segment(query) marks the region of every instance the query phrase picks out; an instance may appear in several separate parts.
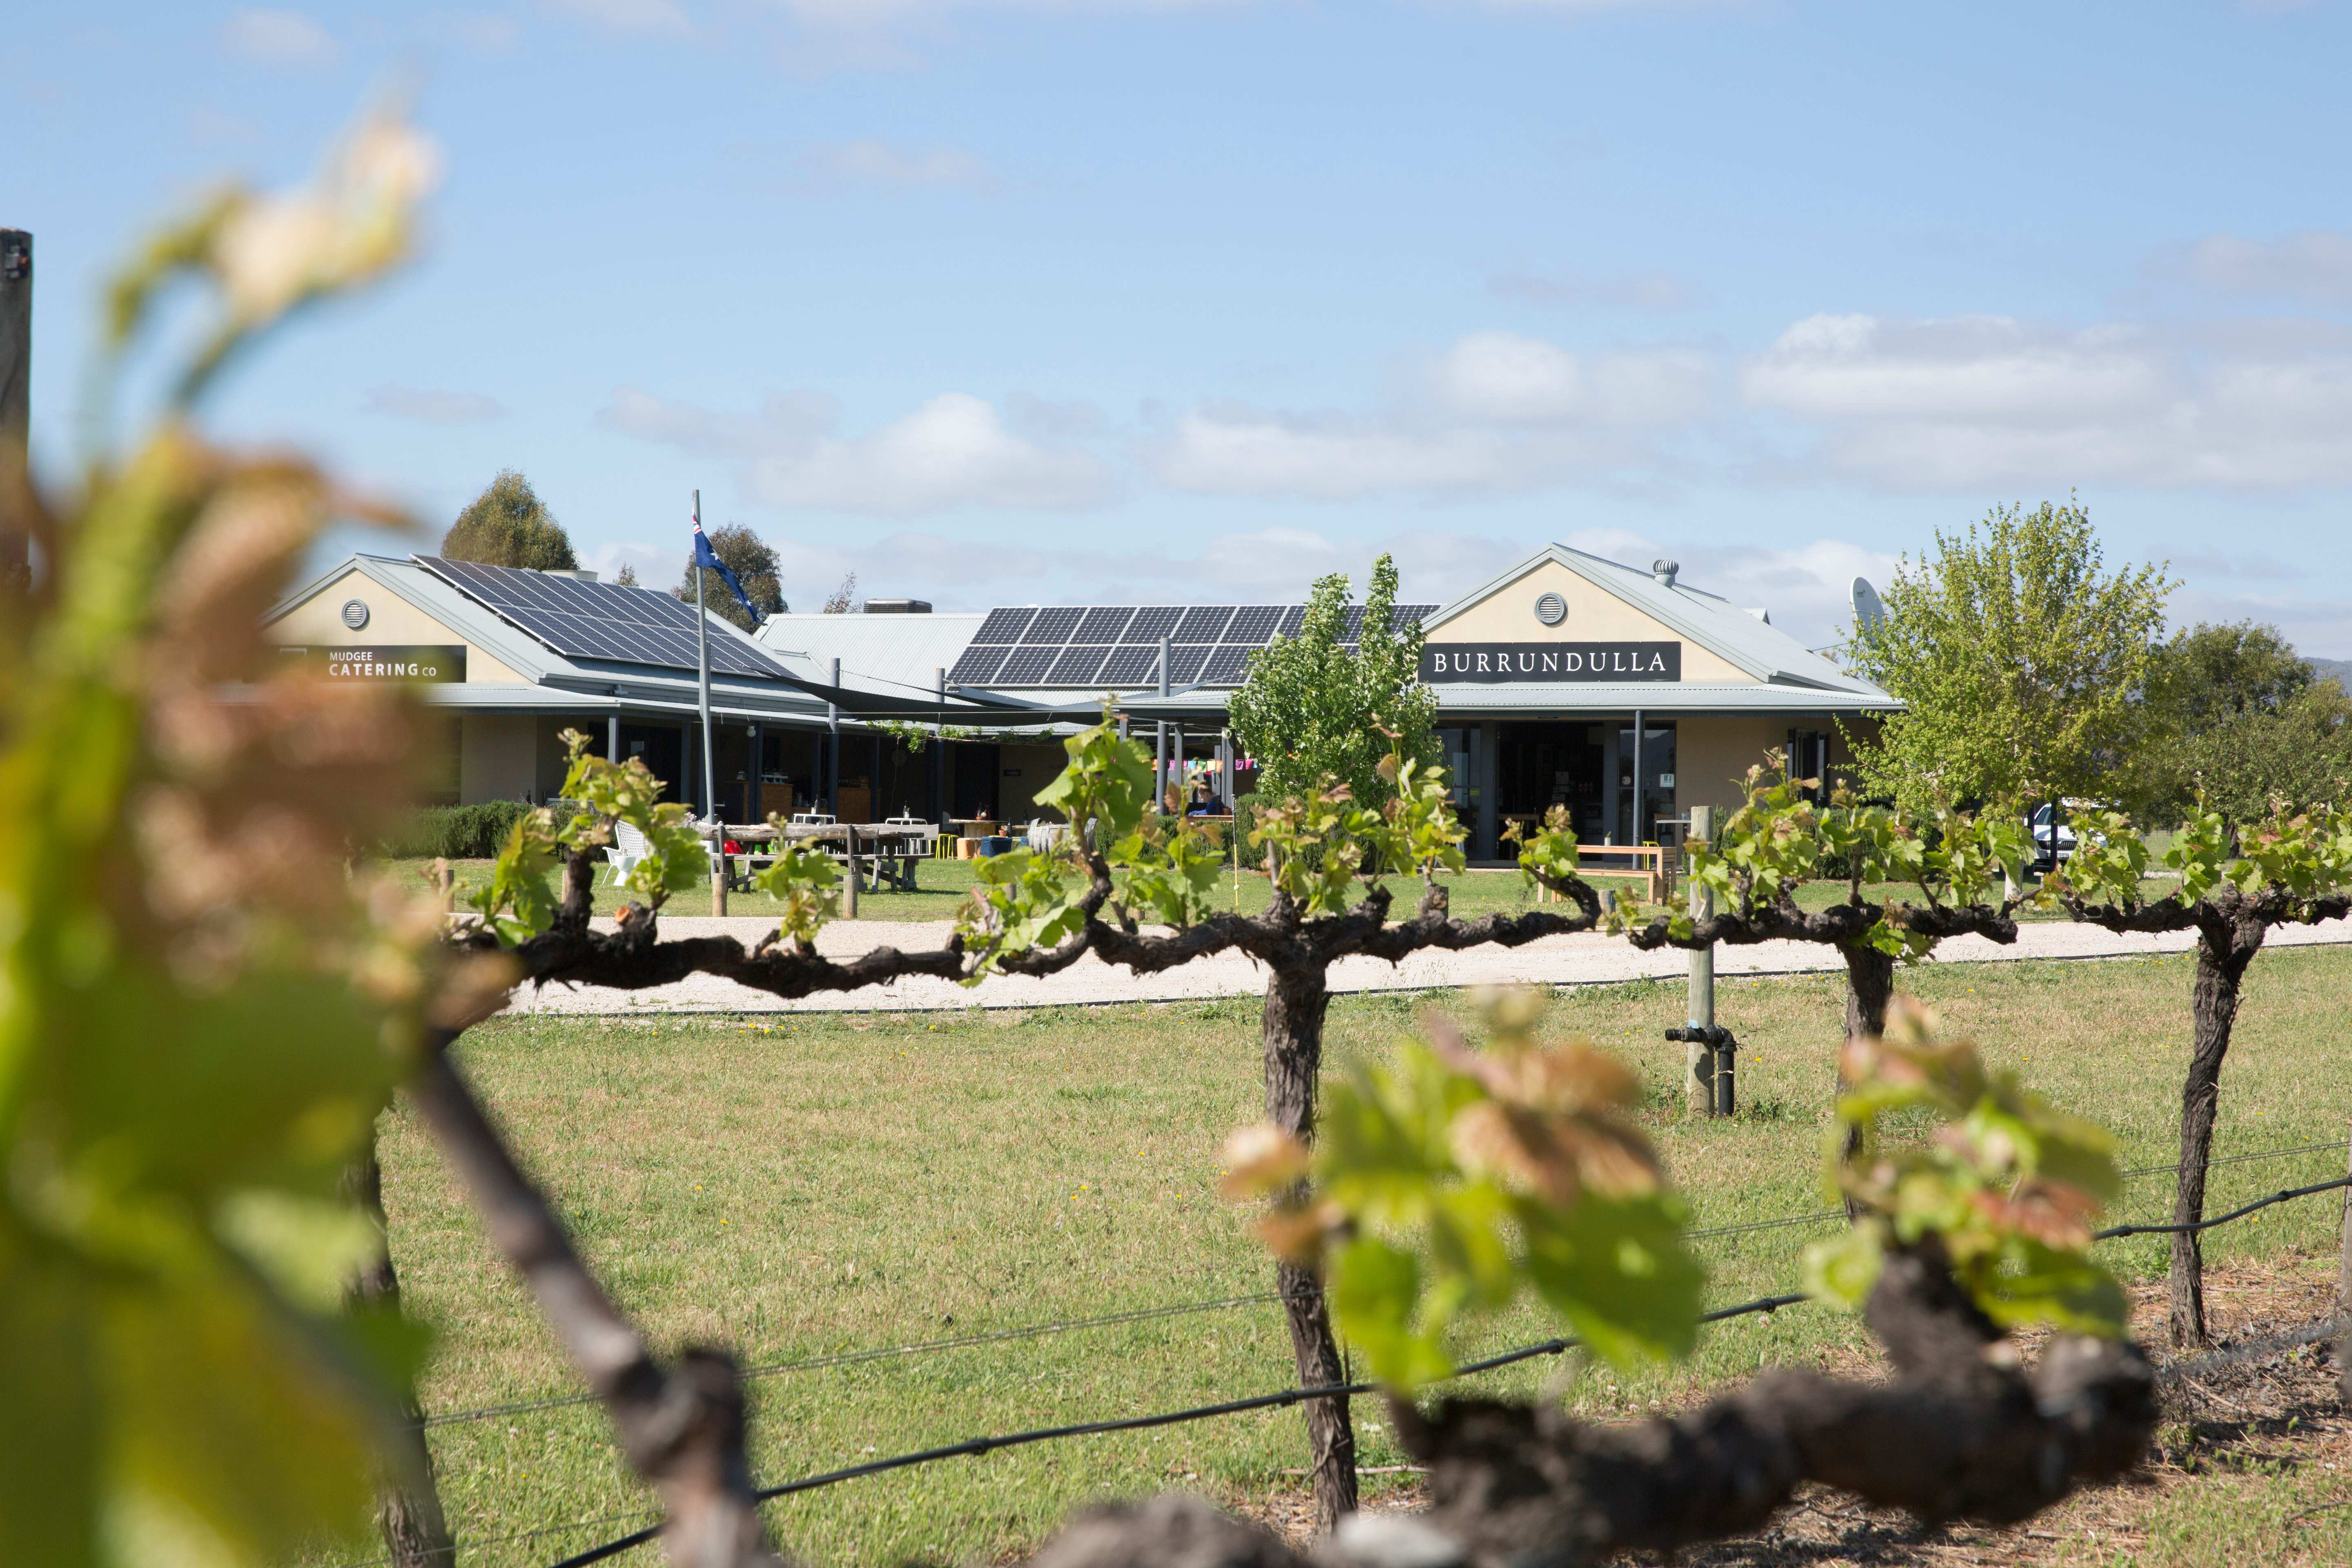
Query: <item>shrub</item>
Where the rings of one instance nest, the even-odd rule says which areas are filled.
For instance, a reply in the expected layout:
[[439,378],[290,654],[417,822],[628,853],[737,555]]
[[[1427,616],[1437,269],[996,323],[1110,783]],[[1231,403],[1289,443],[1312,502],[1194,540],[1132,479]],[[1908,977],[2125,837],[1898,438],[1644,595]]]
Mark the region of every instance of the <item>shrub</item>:
[[[464,805],[423,807],[400,826],[373,847],[375,854],[387,858],[485,858],[496,857],[517,822],[535,807],[523,801],[493,801]],[[569,802],[560,802],[553,805],[559,826],[577,811]]]

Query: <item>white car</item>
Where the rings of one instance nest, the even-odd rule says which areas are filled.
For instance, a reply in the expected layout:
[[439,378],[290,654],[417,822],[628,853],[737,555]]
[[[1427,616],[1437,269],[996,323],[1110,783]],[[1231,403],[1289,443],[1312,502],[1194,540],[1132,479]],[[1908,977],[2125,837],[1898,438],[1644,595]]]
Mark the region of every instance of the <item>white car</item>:
[[[2071,798],[2060,803],[2064,813],[2053,826],[2053,809],[2048,803],[2039,806],[2029,820],[2030,831],[2035,848],[2035,866],[2038,870],[2052,868],[2073,856],[2078,842],[2077,831],[2069,819],[2088,812],[2105,808],[2105,803]],[[2094,832],[2091,842],[2099,841]]]

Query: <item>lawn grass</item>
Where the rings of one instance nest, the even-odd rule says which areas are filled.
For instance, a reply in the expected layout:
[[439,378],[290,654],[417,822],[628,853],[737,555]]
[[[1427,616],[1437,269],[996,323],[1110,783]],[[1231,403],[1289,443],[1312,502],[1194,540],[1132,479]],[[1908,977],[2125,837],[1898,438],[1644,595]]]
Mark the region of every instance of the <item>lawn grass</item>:
[[[716,1342],[752,1365],[1265,1291],[1271,1268],[1213,1188],[1220,1142],[1261,1106],[1255,999],[964,1015],[801,1016],[785,1020],[509,1018],[477,1026],[461,1044],[463,1064],[562,1208],[600,1275],[664,1347]],[[1257,1304],[754,1380],[753,1470],[765,1482],[991,1432],[1178,1407],[1287,1386],[1290,1355],[1276,1308]],[[992,1559],[1031,1542],[1084,1500],[1184,1485],[1237,1502],[1295,1488],[1304,1448],[1297,1412],[1276,1410],[1140,1434],[1060,1442],[859,1481],[772,1504],[772,1526],[801,1560],[819,1564]],[[1725,979],[1717,1016],[1741,1038],[1741,1115],[1729,1124],[1685,1121],[1674,1086],[1683,1049],[1657,1038],[1683,1012],[1680,981],[1573,990],[1557,1001],[1550,1024],[1619,1050],[1648,1084],[1647,1121],[1703,1229],[1808,1214],[1825,1206],[1818,1173],[1843,992],[1834,975]],[[2023,963],[1906,970],[1900,981],[2063,1104],[2113,1127],[2132,1167],[2169,1163],[2189,1031],[2187,958]],[[533,1305],[489,1248],[430,1144],[396,1112],[383,1142],[394,1250],[409,1304],[441,1331],[423,1395],[436,1413],[575,1393],[578,1386]],[[598,1410],[580,1404],[432,1427],[444,1496],[472,1564],[544,1563],[622,1531],[650,1504],[623,1472]],[[2219,1156],[2343,1139],[2352,1089],[2334,1065],[2352,1022],[2352,951],[2270,951],[2254,963],[2225,1080]],[[1627,1413],[1777,1363],[1845,1360],[1864,1341],[1850,1321],[1805,1306],[1709,1330],[1686,1367],[1620,1375],[1587,1371],[1567,1394],[1594,1414]],[[1790,1226],[1704,1238],[1718,1304],[1792,1287],[1801,1243],[1822,1227]],[[1424,1005],[1461,1006],[1450,996],[1347,996],[1333,1003],[1326,1058],[1333,1072],[1386,1047]],[[2333,1250],[2338,1205],[2319,1198],[2215,1233],[2215,1258]],[[2342,1171],[2341,1149],[2217,1168],[2212,1207]],[[1465,1355],[1549,1336],[1554,1325],[1525,1311],[1470,1335]],[[1567,1369],[1548,1361],[1479,1379],[1481,1389],[1528,1394]],[[2128,1274],[2161,1271],[2160,1238],[2110,1244],[2104,1255]],[[2170,1189],[2164,1173],[2133,1180],[2123,1215],[2160,1218]],[[1401,1459],[1367,1403],[1364,1465]],[[594,1518],[609,1522],[500,1545],[487,1538]]]

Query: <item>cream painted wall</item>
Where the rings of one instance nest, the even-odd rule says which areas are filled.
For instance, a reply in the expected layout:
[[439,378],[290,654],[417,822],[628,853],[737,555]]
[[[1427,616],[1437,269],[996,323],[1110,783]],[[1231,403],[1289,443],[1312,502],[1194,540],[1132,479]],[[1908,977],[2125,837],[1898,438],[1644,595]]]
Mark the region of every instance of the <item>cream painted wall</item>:
[[499,800],[519,800],[540,792],[537,733],[541,719],[529,714],[467,713],[460,718],[461,805]]
[[[288,646],[321,647],[365,647],[376,645],[451,645],[466,641],[447,626],[355,570],[348,571],[264,629],[271,640]],[[526,679],[474,645],[467,644],[467,682],[527,683]],[[341,605],[354,597],[369,605],[370,621],[361,632],[352,632],[341,621]]]
[[[1744,782],[1748,767],[1767,763],[1767,752],[1785,748],[1790,730],[1813,730],[1830,737],[1829,758],[1832,777],[1847,777],[1853,766],[1852,750],[1837,720],[1822,714],[1685,718],[1677,722],[1677,809],[1695,804],[1734,809],[1744,802]],[[1847,724],[1874,731],[1875,720],[1846,720]]]
[[1744,781],[1748,767],[1766,762],[1766,751],[1786,747],[1790,728],[1825,729],[1827,721],[1776,716],[1701,717],[1682,719],[1677,722],[1675,804],[1678,811],[1695,804],[1732,810],[1744,803]]
[[[1682,637],[1642,611],[1553,561],[1546,562],[1430,633],[1433,643],[1486,642],[1678,641],[1681,645],[1683,682],[1758,684],[1755,678],[1708,650]],[[1566,618],[1557,627],[1546,627],[1534,613],[1535,601],[1546,592],[1558,593],[1569,607]]]

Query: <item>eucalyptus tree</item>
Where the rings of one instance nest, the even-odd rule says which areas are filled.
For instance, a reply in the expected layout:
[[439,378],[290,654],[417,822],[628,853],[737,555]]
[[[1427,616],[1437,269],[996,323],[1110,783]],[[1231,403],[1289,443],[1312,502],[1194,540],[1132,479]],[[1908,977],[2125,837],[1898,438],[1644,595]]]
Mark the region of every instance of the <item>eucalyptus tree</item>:
[[[2339,807],[2291,816],[2282,813],[2233,832],[2221,813],[2202,803],[2158,858],[2126,816],[2109,811],[2078,826],[2078,845],[2070,859],[2045,880],[2045,891],[2074,919],[2119,931],[2196,933],[2190,1060],[2181,1092],[2180,1150],[2172,1223],[2186,1226],[2201,1220],[2222,1071],[2248,970],[2274,927],[2342,918],[2352,911],[2352,814]],[[2202,1288],[2201,1238],[2195,1231],[2180,1230],[2171,1236],[2168,1328],[2176,1345],[2209,1343]],[[2155,900],[2146,897],[2147,873],[2158,862],[2179,879],[2172,890]]]
[[542,570],[572,570],[579,563],[565,531],[520,470],[503,469],[460,513],[444,537],[439,551],[446,558],[509,567]]

